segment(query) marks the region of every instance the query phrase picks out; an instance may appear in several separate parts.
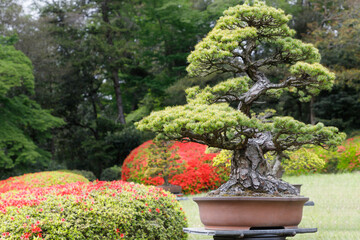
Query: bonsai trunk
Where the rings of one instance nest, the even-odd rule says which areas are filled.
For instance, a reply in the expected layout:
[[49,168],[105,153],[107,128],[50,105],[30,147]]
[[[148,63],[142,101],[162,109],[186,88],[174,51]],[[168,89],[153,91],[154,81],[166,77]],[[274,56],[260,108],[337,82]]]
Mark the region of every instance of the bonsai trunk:
[[163,186],[164,185],[165,186],[169,186],[170,184],[168,180],[168,176],[163,176],[164,182]]
[[284,170],[281,165],[281,156],[279,155],[277,155],[275,159],[275,161],[272,167],[271,174],[277,178],[281,178],[284,172]]
[[233,157],[231,161],[231,171],[229,179],[226,183],[219,187],[219,189],[209,194],[212,195],[260,195],[264,194],[279,195],[299,195],[297,189],[290,184],[278,179],[271,174],[271,170],[263,156],[263,151],[260,144],[255,141],[250,141],[245,149],[234,150]]

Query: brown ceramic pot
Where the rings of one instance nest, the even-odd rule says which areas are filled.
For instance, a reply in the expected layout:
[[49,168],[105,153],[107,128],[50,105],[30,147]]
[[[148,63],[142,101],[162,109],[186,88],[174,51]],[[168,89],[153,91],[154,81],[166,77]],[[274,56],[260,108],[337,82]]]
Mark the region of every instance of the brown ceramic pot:
[[200,218],[206,229],[213,230],[246,230],[260,228],[297,228],[302,218],[302,212],[304,204],[310,198],[302,197],[197,197],[192,199],[198,204],[200,213]]

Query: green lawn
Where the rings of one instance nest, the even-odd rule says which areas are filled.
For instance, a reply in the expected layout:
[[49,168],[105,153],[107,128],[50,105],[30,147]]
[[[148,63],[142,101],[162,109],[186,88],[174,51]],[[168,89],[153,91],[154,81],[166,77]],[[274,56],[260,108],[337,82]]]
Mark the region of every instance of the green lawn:
[[[324,175],[294,176],[283,178],[287,181],[294,184],[298,183],[303,184],[301,194],[308,197],[315,202],[315,206],[304,206],[303,219],[299,227],[318,228],[317,234],[300,234],[290,239],[299,240],[304,239],[309,240],[313,239],[332,240],[360,240],[360,173],[352,173],[350,174]],[[197,204],[190,199],[194,196],[190,196],[188,201],[180,201],[186,213],[189,223],[189,227],[203,227],[199,218]],[[188,239],[211,239],[211,237],[190,234]]]

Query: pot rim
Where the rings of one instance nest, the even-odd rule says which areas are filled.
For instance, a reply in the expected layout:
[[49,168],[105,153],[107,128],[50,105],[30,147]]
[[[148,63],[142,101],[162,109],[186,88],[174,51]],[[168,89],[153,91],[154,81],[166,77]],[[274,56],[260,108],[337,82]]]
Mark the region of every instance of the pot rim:
[[249,196],[234,196],[226,197],[220,196],[217,196],[213,197],[192,197],[193,201],[199,201],[197,202],[206,201],[285,201],[283,202],[290,201],[302,201],[306,202],[310,199],[308,197],[300,196],[296,196],[290,197],[292,196],[284,197],[269,197]]

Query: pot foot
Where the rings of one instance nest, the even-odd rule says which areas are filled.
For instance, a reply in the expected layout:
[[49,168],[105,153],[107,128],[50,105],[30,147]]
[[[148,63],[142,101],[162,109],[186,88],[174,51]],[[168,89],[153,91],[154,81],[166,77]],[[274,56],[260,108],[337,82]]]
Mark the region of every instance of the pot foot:
[[[261,237],[250,237],[240,238],[243,240],[286,240],[286,237],[278,236],[263,236]],[[218,236],[220,237],[214,236],[213,240],[238,240],[239,238],[230,237]]]

